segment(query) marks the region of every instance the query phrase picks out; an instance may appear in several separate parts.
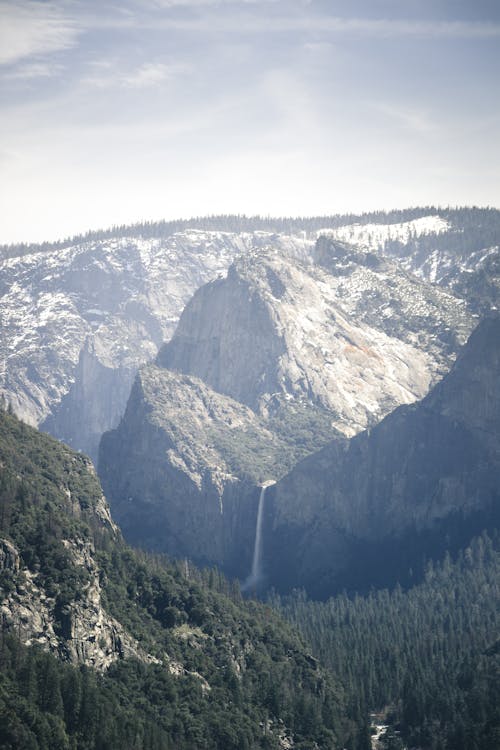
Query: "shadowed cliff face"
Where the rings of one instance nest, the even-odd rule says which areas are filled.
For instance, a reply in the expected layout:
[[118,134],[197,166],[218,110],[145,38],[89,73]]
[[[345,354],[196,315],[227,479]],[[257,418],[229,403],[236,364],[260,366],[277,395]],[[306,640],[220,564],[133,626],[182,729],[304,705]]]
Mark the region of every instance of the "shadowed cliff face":
[[79,361],[74,373],[74,382],[50,415],[41,424],[41,429],[56,436],[65,443],[88,454],[93,460],[97,461],[99,441],[103,432],[117,424],[124,406],[127,401],[137,368],[132,365],[126,366],[115,366],[103,363],[91,343],[87,341],[80,353]]
[[393,579],[403,578],[418,561],[412,554],[438,551],[466,538],[487,521],[494,522],[498,515],[500,463],[500,318],[485,320],[472,335],[449,375],[420,403],[399,408],[375,427],[347,441],[335,441],[316,454],[305,459],[269,492],[269,526],[267,530],[268,569],[272,584],[284,588],[301,585],[321,596],[347,585],[370,587],[383,569],[389,578],[391,565]]
[[234,575],[246,576],[251,564],[260,482],[267,465],[287,450],[286,444],[267,429],[265,424],[247,407],[210,389],[198,379],[150,366],[141,371],[134,384],[125,415],[119,427],[103,436],[100,453],[100,474],[116,518],[128,540],[141,547],[192,559],[201,564],[220,564]]

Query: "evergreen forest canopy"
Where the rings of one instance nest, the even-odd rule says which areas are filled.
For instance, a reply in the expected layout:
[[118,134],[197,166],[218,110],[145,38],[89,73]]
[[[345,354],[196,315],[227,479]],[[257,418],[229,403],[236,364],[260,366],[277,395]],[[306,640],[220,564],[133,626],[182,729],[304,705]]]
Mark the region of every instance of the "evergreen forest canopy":
[[[500,746],[500,651],[498,637],[500,538],[495,530],[481,534],[453,558],[447,555],[442,563],[427,565],[424,581],[410,589],[378,590],[364,597],[340,595],[324,603],[309,601],[301,591],[283,599],[271,594],[267,605],[242,601],[238,588],[215,570],[199,571],[185,564],[133,551],[99,519],[100,488],[85,459],[48,436],[39,433],[5,412],[0,412],[0,533],[21,551],[21,572],[4,567],[0,579],[2,599],[23,594],[23,568],[36,571],[39,584],[54,601],[55,631],[62,630],[64,609],[79,597],[88,580],[85,571],[69,555],[63,539],[84,538],[93,543],[103,585],[105,607],[137,638],[144,650],[161,660],[165,652],[185,666],[184,677],[173,676],[162,663],[148,663],[135,659],[118,660],[104,673],[64,663],[40,648],[23,646],[4,618],[0,646],[0,744],[1,748],[113,750],[118,747],[159,748],[279,748],[276,729],[294,731],[296,748],[337,748],[368,750],[370,743],[367,718],[369,711],[381,711],[380,719],[392,725],[384,740],[386,748],[419,747],[434,750],[494,750]],[[302,631],[319,663],[308,655],[298,637],[272,610],[277,610]],[[244,671],[239,672],[233,659],[235,643],[246,650]],[[212,688],[205,692],[200,674]],[[320,663],[337,676],[328,676]]]
[[[324,602],[311,601],[300,591],[283,598],[271,593],[268,601],[299,628],[312,646],[315,657],[343,678],[350,714],[358,717],[358,722],[371,711],[378,711],[400,732],[406,746],[439,750],[491,750],[500,748],[500,650],[499,627],[500,595],[500,536],[497,529],[490,533],[484,532],[453,558],[448,554],[440,564],[428,563],[424,581],[405,592],[398,585],[391,591],[386,589],[375,591],[366,596],[341,595]],[[387,745],[395,750],[403,747],[403,741],[390,734]]]
[[[433,248],[441,247],[458,252],[472,252],[500,243],[500,210],[490,207],[442,207],[429,206],[385,211],[374,211],[357,214],[353,213],[311,217],[271,217],[236,215],[219,215],[186,219],[139,222],[131,225],[117,225],[107,229],[94,230],[55,242],[6,244],[0,246],[0,259],[15,257],[37,252],[48,252],[81,243],[107,240],[124,237],[148,239],[149,238],[165,239],[177,232],[189,229],[207,231],[244,232],[263,231],[282,233],[304,232],[313,233],[325,228],[333,228],[356,223],[394,224],[406,222],[428,216],[439,216],[452,224],[450,230],[439,235],[431,234]],[[419,238],[419,244],[426,238]]]

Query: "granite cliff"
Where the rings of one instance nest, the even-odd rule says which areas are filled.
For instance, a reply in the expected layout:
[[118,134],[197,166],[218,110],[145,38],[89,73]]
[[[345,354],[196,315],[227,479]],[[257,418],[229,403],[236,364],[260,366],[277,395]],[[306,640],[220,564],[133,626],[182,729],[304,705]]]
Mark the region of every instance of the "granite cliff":
[[160,366],[201,378],[208,386],[251,407],[256,413],[272,414],[291,401],[313,403],[332,414],[332,424],[349,436],[379,419],[401,403],[407,403],[424,396],[430,385],[448,370],[457,349],[474,325],[461,300],[403,271],[395,262],[327,238],[319,238],[309,258],[297,259],[272,248],[243,255],[231,265],[226,278],[209,283],[196,292],[184,310],[172,339],[161,349],[156,360]]

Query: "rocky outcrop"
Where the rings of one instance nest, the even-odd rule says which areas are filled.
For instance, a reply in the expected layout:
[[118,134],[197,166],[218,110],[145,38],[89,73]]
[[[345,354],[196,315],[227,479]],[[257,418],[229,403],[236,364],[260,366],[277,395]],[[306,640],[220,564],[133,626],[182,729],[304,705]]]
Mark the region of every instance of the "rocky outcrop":
[[462,539],[480,530],[499,515],[500,437],[500,318],[484,320],[473,334],[450,373],[420,403],[401,407],[377,425],[348,441],[334,441],[318,453],[306,459],[269,491],[266,546],[270,582],[284,588],[303,585],[318,594],[328,594],[349,582],[354,585],[364,579],[364,587],[374,582],[372,575],[384,560],[390,565],[406,561],[411,566],[411,550],[404,545],[418,547],[420,556],[424,555],[426,540],[442,549],[453,544],[454,537]]
[[19,553],[13,544],[4,539],[0,541],[1,549],[9,554],[0,558],[4,568],[15,572],[15,585],[1,603],[0,610],[3,630],[13,630],[25,645],[38,645],[56,654],[59,658],[74,664],[85,664],[100,670],[106,669],[119,658],[135,657],[146,662],[154,661],[126,631],[122,625],[105,611],[102,602],[98,568],[95,561],[95,550],[90,542],[79,539],[65,540],[65,546],[69,552],[73,563],[85,571],[88,579],[82,590],[78,599],[61,606],[55,598],[49,595],[39,583],[39,574],[19,564]]
[[0,571],[8,571],[15,574],[19,571],[19,553],[16,547],[9,540],[0,538]]

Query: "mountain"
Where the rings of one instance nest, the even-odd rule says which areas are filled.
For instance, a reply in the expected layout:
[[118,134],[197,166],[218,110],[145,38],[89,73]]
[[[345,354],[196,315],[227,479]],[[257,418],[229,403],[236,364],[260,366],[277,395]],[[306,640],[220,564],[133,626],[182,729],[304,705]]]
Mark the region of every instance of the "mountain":
[[281,478],[297,462],[335,437],[353,434],[376,422],[397,406],[425,396],[431,384],[447,372],[460,345],[474,324],[462,301],[401,269],[394,261],[321,236],[308,256],[269,247],[250,251],[233,262],[226,276],[200,287],[186,306],[172,339],[161,348],[154,365],[142,367],[135,383],[120,426],[102,437],[98,469],[115,516],[128,539],[134,544],[224,566],[231,575],[245,576],[251,565],[261,483]]
[[303,238],[292,236],[277,237],[268,233],[233,233],[217,231],[186,230],[163,238],[143,238],[124,235],[102,240],[84,240],[70,246],[39,249],[4,259],[0,264],[0,314],[4,335],[0,346],[1,376],[0,384],[2,392],[19,416],[95,458],[101,433],[116,425],[124,410],[133,380],[139,366],[155,357],[159,347],[172,334],[183,306],[200,285],[224,273],[235,256],[253,247],[272,242],[277,247],[296,248],[301,252],[305,244]]
[[179,376],[151,364],[141,370],[135,381],[124,417],[117,429],[103,436],[100,452],[100,473],[106,490],[112,492],[113,511],[128,541],[143,548],[167,552],[178,557],[188,557],[202,564],[223,564],[235,574],[243,577],[250,566],[254,533],[253,496],[265,462],[273,466],[287,449],[286,443],[268,429],[265,423],[247,407],[210,389],[198,379],[187,376]]
[[473,333],[449,374],[420,402],[400,407],[375,426],[347,441],[333,441],[317,453],[305,459],[269,491],[264,539],[269,584],[286,589],[302,585],[315,595],[323,596],[345,587],[363,589],[397,580],[410,582],[422,567],[423,559],[463,545],[475,533],[498,524],[499,503],[498,482],[500,461],[500,317],[483,320]]
[[363,250],[391,258],[463,299],[472,312],[482,314],[498,301],[498,264],[500,212],[489,209],[438,209],[432,207],[370,214],[289,219],[225,216],[118,227],[54,244],[0,247],[0,317],[3,335],[0,344],[0,390],[18,415],[95,458],[101,433],[119,424],[138,367],[156,356],[159,347],[171,337],[183,307],[198,287],[226,273],[228,266],[238,255],[266,246],[302,257],[310,256],[317,237],[322,234],[363,246]]
[[111,518],[92,466],[86,458],[2,411],[0,417],[0,586],[2,622],[0,688],[0,744],[6,748],[114,750],[118,747],[165,748],[280,748],[301,747],[338,748],[357,735],[356,725],[347,719],[339,689],[290,628],[266,606],[241,600],[238,586],[232,586],[215,571],[200,572],[184,563],[176,564],[136,553],[125,545]]
[[206,384],[263,414],[275,411],[274,401],[307,401],[331,411],[335,428],[352,435],[400,404],[425,395],[431,382],[448,369],[459,343],[464,341],[473,324],[460,300],[401,271],[396,263],[347,245],[320,237],[309,257],[300,260],[277,249],[255,251],[240,257],[231,266],[226,278],[204,285],[186,305],[172,339],[160,351],[156,362],[161,366],[201,378]]

